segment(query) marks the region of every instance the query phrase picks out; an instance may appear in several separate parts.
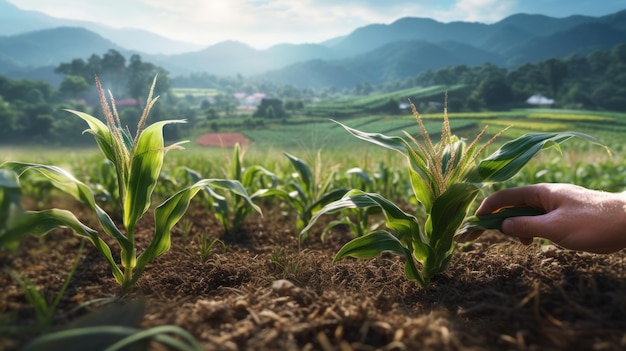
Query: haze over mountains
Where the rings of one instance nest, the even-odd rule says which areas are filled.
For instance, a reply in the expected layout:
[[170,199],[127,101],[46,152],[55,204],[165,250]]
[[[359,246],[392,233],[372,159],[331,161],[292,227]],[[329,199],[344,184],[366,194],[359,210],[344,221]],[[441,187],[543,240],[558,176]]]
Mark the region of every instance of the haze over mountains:
[[564,57],[574,54],[585,55],[597,49],[610,49],[615,45],[626,41],[626,10],[602,17],[577,16],[555,18],[539,15],[516,14],[493,24],[462,22],[441,23],[428,18],[402,18],[390,24],[374,24],[358,28],[348,35],[313,44],[279,44],[264,50],[258,50],[239,42],[227,41],[202,49],[137,29],[117,29],[92,23],[58,19],[33,11],[24,11],[4,1],[0,0],[0,74],[14,78],[42,79],[57,83],[62,78],[51,71],[59,64],[77,58],[87,59],[93,54],[102,55],[112,48],[128,58],[131,54],[139,54],[144,60],[165,68],[173,76],[204,72],[211,74],[232,76],[237,74],[305,87],[317,88],[326,86],[349,87],[361,82],[376,84],[389,80],[405,78],[429,69],[461,64],[476,65],[488,62],[508,68],[553,57]]

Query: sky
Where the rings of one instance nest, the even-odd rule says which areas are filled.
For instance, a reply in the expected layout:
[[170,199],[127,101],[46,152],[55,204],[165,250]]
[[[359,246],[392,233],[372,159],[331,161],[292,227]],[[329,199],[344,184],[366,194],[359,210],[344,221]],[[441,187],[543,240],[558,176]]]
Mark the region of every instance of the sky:
[[593,16],[602,16],[626,9],[626,1],[622,0],[105,0],[8,0],[14,5],[25,10],[36,10],[55,17],[92,21],[115,27],[131,27],[145,29],[169,38],[204,46],[227,40],[236,40],[260,49],[280,43],[316,43],[348,34],[356,28],[375,23],[389,24],[402,17],[427,17],[442,22],[460,21],[494,23],[510,15],[518,13],[541,14],[553,17],[565,17],[578,14]]

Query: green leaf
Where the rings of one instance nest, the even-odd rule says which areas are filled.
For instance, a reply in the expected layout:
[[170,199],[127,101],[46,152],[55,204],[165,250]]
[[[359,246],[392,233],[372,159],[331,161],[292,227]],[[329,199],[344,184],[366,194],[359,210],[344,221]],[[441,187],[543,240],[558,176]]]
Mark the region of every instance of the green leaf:
[[14,171],[20,176],[26,172],[31,171],[37,172],[47,178],[54,186],[72,196],[90,207],[96,214],[99,221],[106,233],[112,237],[119,243],[123,250],[132,251],[132,244],[119,230],[115,224],[104,210],[103,210],[95,203],[95,199],[93,193],[89,187],[75,178],[69,173],[59,167],[28,163],[14,162],[6,162],[1,167],[7,169]]
[[330,203],[339,199],[345,195],[349,190],[348,188],[335,188],[323,194],[315,201],[311,204],[307,210],[314,212]]
[[501,231],[502,222],[507,218],[521,216],[533,216],[545,214],[543,211],[530,207],[524,206],[526,207],[515,207],[505,208],[495,213],[478,216],[473,216],[466,219],[466,222],[458,233],[461,234],[473,231],[486,230],[493,229]]
[[11,220],[23,213],[21,205],[21,196],[19,180],[17,173],[13,172],[13,171],[0,169],[0,235],[2,235],[5,230],[10,224]]
[[263,188],[267,187],[271,188],[275,188],[278,184],[278,178],[275,174],[270,171],[259,165],[253,165],[244,171],[241,177],[241,182],[243,186],[247,188],[253,186],[256,179],[262,181],[269,177],[269,184],[263,184]]
[[444,254],[451,250],[454,236],[462,224],[466,216],[470,206],[478,195],[479,189],[476,185],[469,183],[457,183],[452,185],[440,196],[435,200],[432,211],[430,215],[430,220],[432,227],[432,233],[430,233],[430,246],[439,254]]
[[115,152],[113,148],[114,143],[112,134],[107,125],[102,122],[98,119],[88,114],[81,112],[67,109],[66,111],[74,114],[84,120],[89,126],[91,128],[85,131],[94,135],[96,142],[106,158],[113,162],[115,165],[116,161]]
[[237,180],[241,181],[242,175],[242,169],[240,151],[240,147],[239,143],[236,143],[233,152],[233,158],[232,158],[230,170],[228,178],[230,179]]
[[70,211],[57,209],[50,209],[39,211],[26,211],[19,217],[12,221],[11,225],[0,238],[0,243],[10,248],[14,248],[24,236],[29,235],[42,236],[55,229],[62,228],[70,228],[77,234],[90,240],[107,261],[111,269],[114,276],[118,283],[122,281],[123,274],[113,259],[110,249],[106,243],[98,237],[98,232],[81,223]]
[[163,127],[168,124],[175,123],[182,123],[185,121],[177,120],[170,120],[155,123],[144,129],[137,141],[132,155],[129,176],[127,180],[125,197],[124,202],[124,223],[131,236],[134,232],[134,228],[136,223],[143,215],[148,210],[152,193],[156,185],[162,166],[165,152],[163,136]]
[[306,193],[310,193],[313,189],[314,185],[313,184],[313,180],[314,178],[310,168],[304,161],[290,154],[285,152],[284,154],[289,160],[292,164],[300,176],[301,180],[300,184],[304,185],[305,189],[301,189]]
[[424,207],[425,212],[428,213],[432,210],[433,195],[430,186],[431,185],[410,167],[409,172],[412,189],[416,198]]
[[352,240],[343,246],[335,256],[334,261],[342,259],[349,256],[359,258],[371,258],[379,255],[380,253],[390,251],[402,255],[405,253],[405,249],[401,242],[393,235],[385,231],[376,231]]
[[333,122],[338,124],[351,134],[356,137],[360,139],[385,148],[400,152],[406,156],[408,154],[406,141],[402,138],[393,136],[392,137],[388,136],[378,133],[369,133],[360,131],[349,127],[337,121],[332,120]]
[[575,132],[562,132],[560,133],[529,133],[506,143],[499,149],[487,158],[481,161],[475,171],[469,175],[468,180],[472,182],[500,182],[508,180],[519,172],[537,153],[543,149],[551,146],[555,146],[574,137],[578,137],[592,142],[599,145],[603,145],[599,140],[586,134]]
[[328,204],[314,214],[309,223],[301,232],[301,235],[309,230],[317,220],[321,216],[328,213],[333,213],[350,208],[362,208],[377,207],[381,209],[386,219],[386,226],[395,231],[402,241],[409,241],[414,239],[421,243],[426,243],[426,239],[422,237],[416,218],[411,215],[406,213],[390,201],[376,193],[368,193],[358,190],[351,190],[344,195],[341,199]]

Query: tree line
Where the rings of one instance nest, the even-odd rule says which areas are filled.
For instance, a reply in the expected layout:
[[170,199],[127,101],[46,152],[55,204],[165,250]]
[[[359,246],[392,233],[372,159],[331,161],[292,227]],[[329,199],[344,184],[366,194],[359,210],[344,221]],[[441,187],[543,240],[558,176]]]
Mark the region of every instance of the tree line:
[[[158,81],[154,94],[159,96],[167,102],[158,104],[152,110],[151,119],[155,121],[169,119],[173,116],[191,121],[195,119],[195,112],[185,104],[180,104],[170,95],[171,80],[165,70],[151,63],[143,62],[140,56],[134,55],[127,61],[118,51],[111,50],[101,56],[93,54],[88,60],[75,59],[67,63],[62,63],[55,69],[56,73],[64,75],[64,79],[58,88],[46,82],[29,80],[13,80],[0,76],[0,138],[3,143],[14,144],[24,142],[67,144],[83,143],[90,139],[81,133],[87,127],[64,109],[71,109],[84,111],[95,116],[101,116],[100,102],[95,89],[95,74],[99,77],[105,89],[112,92],[117,102],[127,100],[125,106],[119,110],[122,123],[132,129],[137,123],[154,77],[158,74]],[[166,129],[167,137],[177,138],[187,127],[183,125],[175,125]]]
[[522,105],[532,95],[539,94],[555,100],[555,105],[562,108],[591,109],[626,111],[626,43],[615,46],[612,50],[597,50],[586,56],[573,55],[563,59],[552,58],[534,63],[527,63],[511,69],[507,69],[490,64],[475,66],[462,65],[427,71],[401,81],[388,82],[379,88],[383,91],[392,91],[417,86],[465,84],[467,88],[451,97],[450,102],[457,110],[476,110],[512,107]]
[[[540,94],[555,100],[557,107],[626,111],[626,44],[620,44],[609,50],[598,50],[587,56],[573,55],[563,59],[554,58],[509,69],[487,64],[476,66],[462,65],[427,71],[400,81],[392,81],[376,87],[363,82],[352,89],[337,91],[331,87],[320,89],[298,89],[292,86],[252,80],[241,77],[220,77],[202,73],[171,79],[166,71],[152,63],[142,61],[140,56],[132,55],[128,60],[113,49],[101,56],[94,54],[86,60],[76,59],[56,67],[55,72],[65,77],[58,88],[42,81],[14,80],[0,76],[0,138],[3,143],[32,142],[70,143],[88,141],[88,136],[80,136],[85,127],[63,109],[75,109],[99,116],[100,108],[94,85],[94,75],[98,75],[106,89],[113,92],[117,102],[130,99],[131,103],[120,108],[121,121],[132,128],[140,114],[153,78],[158,75],[155,94],[161,96],[161,103],[156,104],[151,117],[153,121],[175,118],[188,119],[187,125],[176,125],[166,129],[166,137],[180,138],[200,120],[214,120],[220,113],[229,116],[236,107],[233,92],[264,92],[269,96],[251,115],[255,117],[281,119],[297,111],[310,101],[335,97],[342,95],[367,95],[419,86],[464,84],[465,88],[454,92],[449,98],[449,107],[455,111],[510,108],[523,106],[530,95]],[[222,93],[210,104],[205,101],[201,103],[174,97],[170,89],[173,85],[189,87],[216,88]]]

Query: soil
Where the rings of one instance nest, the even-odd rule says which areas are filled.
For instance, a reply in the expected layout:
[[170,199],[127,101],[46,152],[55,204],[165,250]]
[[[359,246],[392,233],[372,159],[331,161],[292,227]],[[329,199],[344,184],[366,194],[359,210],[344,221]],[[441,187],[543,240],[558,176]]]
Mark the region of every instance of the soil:
[[[190,332],[206,350],[571,350],[626,350],[626,289],[624,251],[607,256],[570,251],[536,242],[528,247],[497,233],[486,233],[475,242],[457,248],[448,270],[436,277],[430,286],[422,289],[404,277],[402,259],[389,253],[373,259],[348,259],[333,263],[333,256],[352,235],[340,227],[321,242],[319,232],[326,224],[317,223],[308,241],[300,246],[294,226],[295,218],[279,207],[262,206],[264,216],[250,215],[236,235],[226,235],[211,213],[194,206],[183,220],[193,224],[186,237],[179,224],[173,231],[171,249],[150,264],[134,289],[124,297],[124,301],[141,301],[145,312],[136,319],[142,328],[174,324]],[[80,239],[68,231],[55,231],[42,238],[26,237],[17,252],[0,252],[0,312],[4,335],[0,339],[0,350],[18,350],[42,332],[36,328],[33,310],[7,269],[16,270],[36,284],[50,302],[60,288],[78,252]],[[106,264],[91,244],[87,243],[77,270],[55,313],[52,331],[86,323],[84,318],[121,303],[96,303],[76,311],[76,307],[94,299],[120,296],[120,288],[114,281]],[[215,246],[205,261],[200,257],[198,241],[203,234],[221,238],[224,244]],[[124,305],[113,314],[117,324],[133,318],[133,305]],[[152,229],[148,220],[140,223],[138,238],[141,248],[148,243]],[[63,349],[94,350],[97,343],[93,340],[88,347],[75,345]],[[149,349],[163,350],[154,342]]]
[[242,147],[250,144],[250,140],[246,138],[243,134],[239,133],[206,133],[195,140],[197,144],[202,146],[217,147],[234,147],[238,142]]

